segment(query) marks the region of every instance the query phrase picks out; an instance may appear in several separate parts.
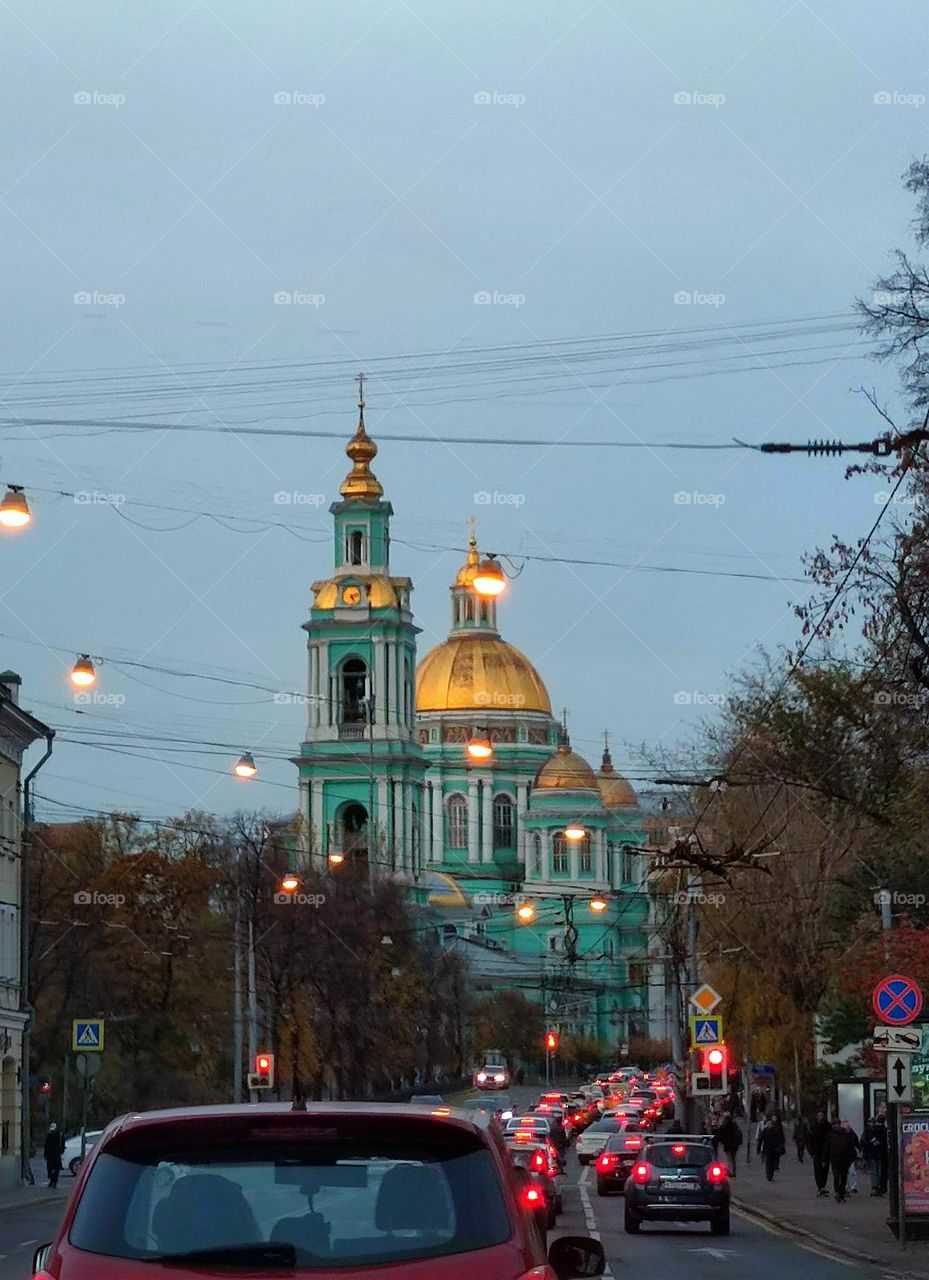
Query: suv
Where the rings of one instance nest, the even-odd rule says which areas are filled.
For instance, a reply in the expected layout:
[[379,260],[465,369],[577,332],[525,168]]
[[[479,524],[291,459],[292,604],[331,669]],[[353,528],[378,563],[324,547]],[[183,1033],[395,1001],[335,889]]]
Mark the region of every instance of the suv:
[[636,1234],[643,1221],[708,1221],[713,1234],[728,1235],[730,1230],[730,1190],[727,1169],[714,1158],[711,1143],[686,1135],[671,1137],[665,1136],[644,1143],[640,1160],[635,1163],[624,1184],[625,1204],[625,1232]]
[[474,1080],[475,1087],[482,1090],[500,1089],[505,1091],[509,1086],[510,1080],[509,1073],[506,1067],[500,1064],[485,1064],[475,1073]]
[[[197,1280],[220,1271],[229,1280],[260,1280],[272,1274],[323,1280],[403,1275],[404,1280],[452,1280],[465,1270],[486,1280],[545,1276],[546,1256],[532,1213],[495,1125],[476,1122],[460,1112],[439,1113],[410,1105],[320,1103],[295,1112],[287,1103],[259,1106],[216,1106],[132,1114],[110,1123],[81,1170],[55,1240],[36,1251],[33,1268],[38,1280],[153,1280],[153,1263],[166,1264],[172,1280]],[[587,1237],[563,1237],[552,1244],[546,1264],[558,1280],[602,1274],[606,1264],[602,1244]]]

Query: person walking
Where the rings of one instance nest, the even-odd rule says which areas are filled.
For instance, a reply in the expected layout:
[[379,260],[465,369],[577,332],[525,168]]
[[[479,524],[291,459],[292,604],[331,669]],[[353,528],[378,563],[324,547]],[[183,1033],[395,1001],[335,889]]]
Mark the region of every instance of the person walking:
[[866,1124],[862,1140],[862,1153],[867,1162],[871,1185],[871,1197],[880,1196],[882,1182],[881,1169],[882,1163],[886,1165],[887,1154],[886,1145],[886,1126],[883,1127],[883,1134],[876,1118],[872,1117]]
[[836,1119],[833,1123],[826,1145],[826,1152],[833,1175],[835,1198],[838,1203],[843,1203],[847,1200],[848,1178],[849,1172],[858,1153],[859,1145],[857,1136],[848,1124]]
[[56,1122],[51,1122],[44,1142],[43,1153],[47,1170],[49,1188],[56,1188],[62,1167],[62,1157],[65,1145],[64,1135],[58,1131]]
[[798,1162],[803,1163],[809,1136],[809,1125],[803,1114],[799,1112],[793,1126],[792,1136],[796,1149]]
[[771,1114],[767,1119],[762,1130],[759,1141],[759,1151],[763,1158],[766,1178],[769,1182],[774,1181],[774,1174],[778,1171],[780,1159],[786,1152],[785,1136],[782,1124],[777,1115]]
[[810,1151],[812,1159],[814,1176],[818,1196],[828,1196],[827,1183],[829,1172],[829,1161],[826,1151],[827,1143],[830,1135],[831,1129],[824,1110],[817,1110],[815,1121],[810,1125],[807,1140],[807,1146]]
[[733,1179],[736,1175],[736,1165],[737,1153],[743,1141],[743,1134],[737,1122],[731,1113],[727,1112],[722,1119],[716,1131],[719,1145],[728,1158],[729,1164],[729,1173]]

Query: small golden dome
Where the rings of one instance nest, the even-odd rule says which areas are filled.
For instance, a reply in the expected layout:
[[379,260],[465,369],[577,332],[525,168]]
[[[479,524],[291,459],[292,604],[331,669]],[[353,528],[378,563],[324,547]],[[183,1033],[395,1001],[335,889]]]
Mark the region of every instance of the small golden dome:
[[541,766],[533,784],[536,789],[585,790],[599,793],[597,778],[591,766],[564,741],[553,755]]
[[466,561],[456,576],[454,587],[471,587],[480,562],[480,557],[478,552],[476,535],[472,532],[469,539],[469,547]]
[[359,423],[355,433],[345,448],[345,452],[352,461],[353,468],[340,487],[340,493],[346,499],[379,499],[383,494],[383,489],[380,483],[370,470],[370,464],[378,452],[376,443],[368,436],[364,421],[364,400],[359,400]]
[[597,778],[603,804],[608,808],[625,808],[638,806],[638,798],[633,788],[626,778],[617,772],[613,766],[608,744],[603,753],[601,766]]
[[416,711],[421,712],[468,710],[552,713],[549,695],[541,678],[525,655],[501,639],[486,633],[458,634],[431,650],[419,663],[416,676]]

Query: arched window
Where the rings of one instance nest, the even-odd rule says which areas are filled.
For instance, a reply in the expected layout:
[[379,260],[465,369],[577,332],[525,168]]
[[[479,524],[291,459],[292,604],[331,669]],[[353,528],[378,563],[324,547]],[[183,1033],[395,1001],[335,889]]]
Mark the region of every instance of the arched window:
[[532,875],[536,878],[541,878],[542,874],[542,854],[541,837],[539,833],[534,833],[532,837]]
[[459,795],[454,795],[449,800],[447,806],[447,843],[449,848],[458,850],[467,848],[468,838],[468,824],[467,803],[464,797]]
[[563,834],[559,832],[552,837],[552,874],[567,874],[569,870],[569,857],[566,840]]
[[338,815],[335,836],[335,849],[343,854],[351,861],[352,855],[356,856],[367,853],[368,839],[368,816],[366,808],[359,803],[352,802],[343,806]]
[[366,721],[367,667],[361,658],[350,658],[343,663],[341,670],[340,702],[342,723],[357,723]]
[[515,806],[511,797],[505,794],[496,796],[493,803],[493,848],[503,850],[513,849],[515,845]]
[[358,529],[350,533],[349,538],[349,551],[348,560],[351,565],[362,565],[364,562],[364,533]]
[[578,843],[579,853],[579,874],[588,875],[592,873],[592,853],[589,833]]

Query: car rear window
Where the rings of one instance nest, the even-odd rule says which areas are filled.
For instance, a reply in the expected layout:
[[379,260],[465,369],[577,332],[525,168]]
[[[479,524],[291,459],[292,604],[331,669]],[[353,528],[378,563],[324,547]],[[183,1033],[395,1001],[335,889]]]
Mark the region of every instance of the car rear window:
[[98,1156],[76,1210],[69,1238],[77,1248],[117,1258],[150,1260],[197,1251],[269,1243],[294,1245],[297,1266],[311,1270],[393,1263],[484,1249],[509,1239],[512,1229],[493,1154],[472,1135],[454,1132],[446,1139],[384,1141],[359,1135],[349,1140],[302,1142],[195,1145],[120,1143]]
[[665,1168],[684,1167],[703,1168],[712,1161],[712,1149],[706,1144],[667,1143],[651,1145],[648,1149],[648,1161],[657,1168]]

